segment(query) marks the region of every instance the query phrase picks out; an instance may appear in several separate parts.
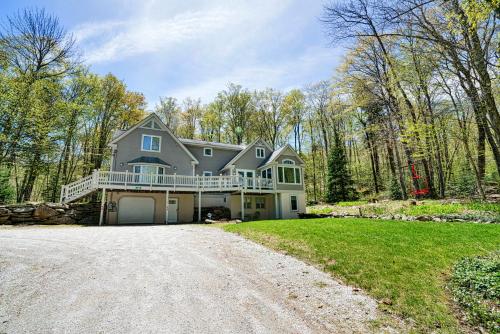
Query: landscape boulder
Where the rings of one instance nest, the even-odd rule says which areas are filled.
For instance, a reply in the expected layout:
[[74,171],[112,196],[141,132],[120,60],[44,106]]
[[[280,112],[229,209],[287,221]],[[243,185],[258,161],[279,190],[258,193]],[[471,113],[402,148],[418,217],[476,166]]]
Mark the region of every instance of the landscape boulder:
[[[45,220],[49,218],[57,215],[61,213],[52,208],[46,205],[43,204],[36,207],[33,213],[33,216],[34,220]],[[64,213],[64,212],[65,211],[61,212]]]

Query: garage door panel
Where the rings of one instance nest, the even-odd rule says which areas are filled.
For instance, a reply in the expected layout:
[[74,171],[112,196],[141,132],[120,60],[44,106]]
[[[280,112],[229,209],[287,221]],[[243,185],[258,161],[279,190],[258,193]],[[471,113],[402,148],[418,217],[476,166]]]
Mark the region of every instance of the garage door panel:
[[138,197],[126,196],[128,197],[123,197],[119,200],[118,215],[118,224],[154,224],[154,215],[155,203],[153,198],[149,197]]

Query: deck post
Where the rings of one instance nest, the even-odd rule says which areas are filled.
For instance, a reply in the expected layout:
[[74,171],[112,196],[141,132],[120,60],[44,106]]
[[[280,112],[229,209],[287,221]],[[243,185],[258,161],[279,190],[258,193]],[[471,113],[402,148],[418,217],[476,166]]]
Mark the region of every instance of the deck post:
[[174,192],[176,191],[176,180],[177,182],[176,178],[177,180],[176,173],[174,173],[174,175],[173,180],[174,180],[173,184]]
[[128,175],[128,170],[126,170],[125,173],[125,190],[127,190]]
[[166,193],[166,201],[165,199],[166,207],[166,213],[165,224],[168,224],[169,208],[169,190],[167,190]]
[[104,211],[106,199],[106,190],[103,186],[102,193],[101,204],[100,211],[99,226],[101,226],[103,222],[104,215]]
[[281,218],[279,217],[279,213],[278,210],[279,212],[278,197],[278,193],[275,192],[274,196],[275,208],[275,218],[277,219]]
[[198,196],[198,222],[201,222],[201,193],[203,192],[199,191]]
[[92,175],[92,180],[93,188],[97,188],[98,186],[99,181],[98,178],[99,178],[98,174],[98,170],[96,169],[94,169]]
[[242,189],[241,192],[241,221],[244,221],[244,193]]
[[63,203],[63,200],[65,196],[65,190],[66,186],[64,184],[61,189],[60,196],[60,203]]

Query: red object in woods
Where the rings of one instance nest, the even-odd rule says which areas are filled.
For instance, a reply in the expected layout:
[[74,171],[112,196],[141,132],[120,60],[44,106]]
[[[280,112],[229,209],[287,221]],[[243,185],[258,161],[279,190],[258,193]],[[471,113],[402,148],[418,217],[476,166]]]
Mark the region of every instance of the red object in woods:
[[429,189],[428,184],[426,179],[423,179],[424,186],[420,188],[419,180],[422,178],[417,172],[415,166],[414,162],[411,166],[412,178],[413,180],[417,180],[416,184],[419,185],[419,187],[418,188],[413,190],[412,193],[415,196],[421,196],[426,195],[429,193]]

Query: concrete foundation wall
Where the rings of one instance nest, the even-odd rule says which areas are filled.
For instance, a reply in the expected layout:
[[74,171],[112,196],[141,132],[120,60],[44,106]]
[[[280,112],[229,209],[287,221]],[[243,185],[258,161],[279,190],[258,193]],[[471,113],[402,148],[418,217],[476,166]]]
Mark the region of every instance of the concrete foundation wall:
[[[250,220],[275,219],[274,200],[274,194],[250,195],[245,194],[244,197],[247,198],[251,198],[252,204],[252,208],[250,209],[245,208],[244,212],[246,217]],[[236,195],[231,195],[230,200],[231,219],[241,219],[241,194]],[[256,202],[255,198],[260,197],[265,198],[265,209],[256,209]]]
[[[298,213],[306,213],[306,207],[305,192],[285,192],[280,194],[280,214],[281,212],[280,218],[285,219],[291,219],[298,218]],[[297,196],[298,206],[298,211],[291,211],[291,202],[290,197],[293,195]]]

